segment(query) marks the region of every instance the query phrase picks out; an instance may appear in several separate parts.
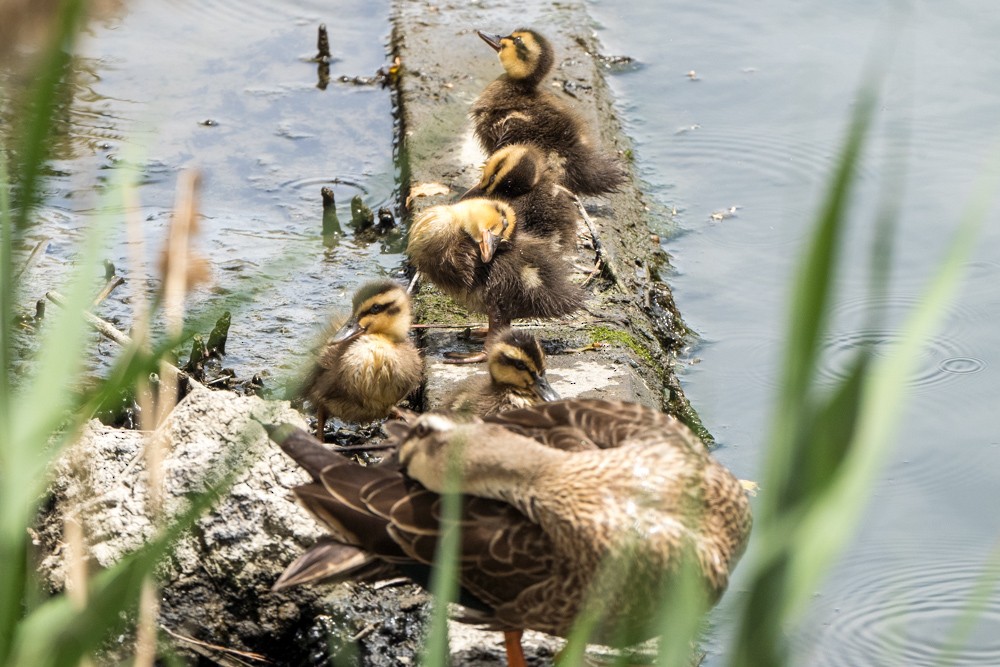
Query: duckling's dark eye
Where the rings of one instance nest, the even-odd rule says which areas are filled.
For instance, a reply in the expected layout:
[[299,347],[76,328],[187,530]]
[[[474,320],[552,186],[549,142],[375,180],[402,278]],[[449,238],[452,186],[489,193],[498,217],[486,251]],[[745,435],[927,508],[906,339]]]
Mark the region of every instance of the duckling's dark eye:
[[374,304],[369,308],[368,313],[371,314],[377,314],[385,310],[386,306],[385,304]]
[[493,185],[496,179],[496,174],[492,174],[488,180],[488,186]]
[[521,37],[514,37],[513,39],[514,43],[518,46],[523,46],[523,41]]
[[515,359],[513,364],[517,370],[523,371],[527,372],[528,370],[527,366],[523,360]]
[[430,427],[425,423],[420,422],[411,431],[409,437],[422,438],[426,437],[431,431]]

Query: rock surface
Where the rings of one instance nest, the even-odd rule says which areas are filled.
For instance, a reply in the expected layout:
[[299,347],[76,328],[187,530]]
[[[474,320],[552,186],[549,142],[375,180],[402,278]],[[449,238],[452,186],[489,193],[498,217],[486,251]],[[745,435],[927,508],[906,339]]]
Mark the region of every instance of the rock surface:
[[[44,554],[39,571],[53,590],[61,589],[66,578],[67,551],[62,535],[64,517],[82,522],[89,565],[107,568],[152,536],[155,524],[147,507],[148,489],[144,450],[153,440],[170,447],[164,462],[164,510],[168,519],[184,509],[189,495],[205,491],[222,470],[241,469],[229,492],[179,541],[170,559],[161,566],[161,625],[172,637],[184,637],[229,649],[259,653],[280,664],[326,664],[326,646],[342,642],[363,659],[363,664],[396,665],[398,657],[415,654],[421,630],[423,594],[408,586],[385,596],[364,585],[306,587],[274,594],[269,589],[285,566],[323,534],[317,522],[296,503],[288,488],[307,481],[309,477],[269,440],[257,420],[272,423],[290,422],[304,428],[304,419],[285,402],[269,402],[228,392],[199,389],[188,395],[154,434],[117,430],[91,422],[78,442],[63,455],[55,469],[49,510],[36,536]],[[231,660],[226,653],[177,638],[175,648],[224,664]],[[130,653],[130,645],[110,649],[108,660]],[[366,639],[355,647],[351,639],[368,627]]]

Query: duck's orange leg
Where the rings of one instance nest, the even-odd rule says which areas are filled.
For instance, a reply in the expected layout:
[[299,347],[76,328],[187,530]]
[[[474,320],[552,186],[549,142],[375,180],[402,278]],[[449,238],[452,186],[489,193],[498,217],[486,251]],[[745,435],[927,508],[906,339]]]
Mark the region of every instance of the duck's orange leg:
[[504,632],[505,645],[507,657],[508,667],[527,667],[526,661],[521,643],[521,639],[523,632],[520,630],[509,630]]

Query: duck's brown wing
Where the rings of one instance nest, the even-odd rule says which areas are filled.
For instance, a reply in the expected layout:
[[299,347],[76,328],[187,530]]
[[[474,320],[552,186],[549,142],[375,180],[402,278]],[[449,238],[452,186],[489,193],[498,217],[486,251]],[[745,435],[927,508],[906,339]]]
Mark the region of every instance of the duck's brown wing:
[[661,443],[666,439],[676,440],[677,446],[701,452],[706,451],[703,444],[676,418],[634,403],[593,399],[568,399],[543,403],[527,408],[507,412],[489,417],[486,421],[500,424],[512,431],[532,438],[546,445],[570,451],[596,447],[604,449],[639,443],[645,440]]
[[[402,473],[395,463],[364,467],[332,451],[300,429],[284,426],[267,428],[273,439],[317,481],[294,489],[297,497],[333,534],[295,561],[278,580],[281,587],[321,579],[380,574],[390,571],[376,567],[379,562],[427,587],[442,530],[442,499]],[[522,591],[551,575],[553,549],[546,534],[523,514],[502,502],[465,496],[460,523],[462,539],[459,560],[460,603],[470,610],[470,619],[490,624],[492,608],[515,599]],[[394,436],[400,437],[404,430],[393,427]]]
[[[541,528],[511,506],[498,501],[465,496],[460,523],[461,537],[458,578],[462,591],[459,602],[472,611],[467,620],[491,625],[492,609],[513,601],[527,589],[551,576],[553,546],[548,536]],[[442,531],[442,505],[440,496],[422,488],[399,499],[392,507],[389,532],[414,561],[428,567],[433,565]]]

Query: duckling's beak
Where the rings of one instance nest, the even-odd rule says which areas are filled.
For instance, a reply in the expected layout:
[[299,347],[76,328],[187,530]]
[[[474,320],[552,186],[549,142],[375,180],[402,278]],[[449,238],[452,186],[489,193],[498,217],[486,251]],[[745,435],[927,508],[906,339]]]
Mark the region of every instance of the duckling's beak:
[[357,319],[352,318],[339,329],[329,341],[331,344],[335,344],[351,340],[364,333],[366,329],[360,325]]
[[481,258],[484,263],[489,263],[492,259],[501,240],[500,236],[495,234],[489,230],[483,230],[481,239],[479,243]]
[[485,193],[481,187],[477,184],[465,192],[459,199],[459,201],[465,200],[467,199],[483,197]]
[[497,34],[491,34],[481,31],[477,31],[477,33],[481,39],[497,52],[499,52],[501,48],[501,42],[502,36]]
[[560,400],[561,398],[557,392],[552,387],[544,375],[536,375],[534,378],[535,382],[534,389],[536,394],[544,401],[551,401]]

